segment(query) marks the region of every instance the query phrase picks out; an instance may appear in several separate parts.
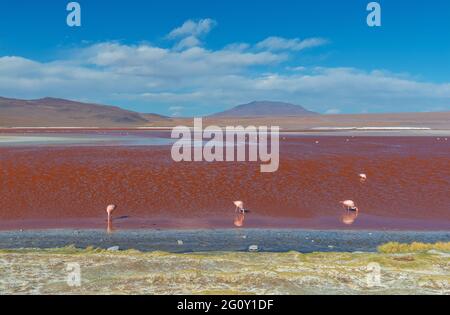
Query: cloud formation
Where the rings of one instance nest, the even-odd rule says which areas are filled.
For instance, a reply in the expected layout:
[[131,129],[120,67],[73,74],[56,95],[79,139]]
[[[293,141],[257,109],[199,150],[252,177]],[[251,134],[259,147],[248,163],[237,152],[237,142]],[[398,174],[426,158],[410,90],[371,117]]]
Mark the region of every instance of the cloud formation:
[[291,39],[287,39],[279,37],[269,37],[259,43],[255,46],[261,49],[274,50],[272,51],[281,50],[287,50],[300,51],[308,48],[312,48],[328,44],[328,40],[321,38],[310,38],[302,40],[297,38]]
[[191,47],[200,46],[201,42],[200,38],[208,34],[217,24],[215,20],[208,18],[206,19],[202,19],[198,21],[189,20],[183,23],[183,25],[172,30],[167,36],[168,39],[179,40],[179,41],[175,47],[177,50]]
[[40,62],[17,56],[0,56],[0,95],[9,97],[32,98],[51,96],[114,104],[149,112],[155,111],[170,115],[209,114],[238,104],[256,100],[281,100],[303,105],[309,109],[326,113],[397,111],[419,111],[450,107],[450,83],[435,83],[419,81],[415,78],[380,70],[370,71],[352,68],[341,68],[313,67],[296,64],[295,57],[304,50],[324,45],[329,41],[319,38],[301,39],[288,39],[277,37],[270,37],[257,43],[231,43],[220,49],[212,50],[200,46],[200,37],[208,34],[216,24],[211,18],[195,22],[190,20],[169,33],[168,38],[176,42],[174,47],[161,47],[149,44],[126,45],[119,42],[103,42],[72,50],[65,57],[49,62]]

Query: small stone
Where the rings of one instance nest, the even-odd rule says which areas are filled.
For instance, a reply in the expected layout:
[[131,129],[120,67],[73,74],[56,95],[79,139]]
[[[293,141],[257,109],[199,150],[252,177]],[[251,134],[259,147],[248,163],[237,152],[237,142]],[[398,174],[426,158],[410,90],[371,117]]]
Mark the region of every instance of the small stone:
[[251,252],[255,252],[259,251],[259,249],[258,245],[251,245],[250,247],[249,245],[248,251]]

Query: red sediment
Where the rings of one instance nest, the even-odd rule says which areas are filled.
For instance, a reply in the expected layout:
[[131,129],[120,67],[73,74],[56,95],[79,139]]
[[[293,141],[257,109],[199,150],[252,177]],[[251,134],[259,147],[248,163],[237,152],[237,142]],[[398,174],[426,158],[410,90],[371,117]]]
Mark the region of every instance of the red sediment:
[[[340,222],[342,211],[339,201],[349,199],[354,200],[362,213],[355,224],[361,228],[379,228],[450,229],[450,143],[438,142],[434,137],[364,137],[352,138],[347,142],[347,137],[309,137],[287,136],[281,143],[279,171],[274,173],[260,173],[260,163],[208,163],[204,162],[174,163],[170,155],[171,146],[133,147],[4,147],[0,148],[0,229],[50,227],[101,227],[106,219],[106,205],[113,203],[118,205],[116,216],[126,216],[120,224],[127,227],[151,227],[156,224],[160,227],[233,227],[234,209],[233,201],[242,199],[251,211],[246,217],[246,227],[264,227],[349,228]],[[367,174],[368,182],[360,183],[359,173]]]

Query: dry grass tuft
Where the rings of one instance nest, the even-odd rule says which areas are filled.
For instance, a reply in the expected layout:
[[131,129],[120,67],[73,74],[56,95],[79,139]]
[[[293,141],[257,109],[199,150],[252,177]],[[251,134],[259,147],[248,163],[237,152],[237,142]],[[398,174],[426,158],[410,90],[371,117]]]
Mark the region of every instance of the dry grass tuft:
[[418,242],[414,242],[410,244],[404,244],[395,242],[391,242],[385,244],[378,247],[378,251],[381,253],[391,254],[392,253],[404,253],[425,252],[431,250],[435,250],[447,252],[450,252],[450,242],[440,242],[433,244],[422,243]]

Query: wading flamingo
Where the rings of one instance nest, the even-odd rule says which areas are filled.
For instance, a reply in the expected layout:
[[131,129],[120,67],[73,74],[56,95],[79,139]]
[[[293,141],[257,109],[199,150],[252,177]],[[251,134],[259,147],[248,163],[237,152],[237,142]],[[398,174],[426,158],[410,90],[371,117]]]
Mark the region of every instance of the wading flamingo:
[[107,206],[106,210],[108,217],[108,221],[109,223],[112,219],[112,215],[115,210],[116,210],[117,206],[113,204]]
[[351,211],[358,211],[358,209],[355,204],[354,201],[350,200],[345,200],[340,202],[345,209]]
[[360,174],[359,175],[360,181],[363,183],[367,181],[367,175],[363,173],[362,173]]
[[112,204],[108,206],[107,205],[106,211],[108,216],[107,227],[107,233],[111,233],[113,232],[112,217],[113,212],[116,210],[117,206],[113,204]]
[[242,201],[235,201],[234,203],[235,207],[236,205],[235,212],[238,212],[245,213],[244,204]]
[[357,208],[353,200],[346,200],[340,202],[344,208],[346,210],[341,219],[344,224],[348,225],[352,225],[358,217],[359,211],[358,206]]
[[244,203],[241,201],[235,201],[234,204],[236,206],[235,210],[236,214],[234,221],[234,225],[237,227],[242,227],[244,226],[245,216],[245,214],[249,211],[244,208]]

